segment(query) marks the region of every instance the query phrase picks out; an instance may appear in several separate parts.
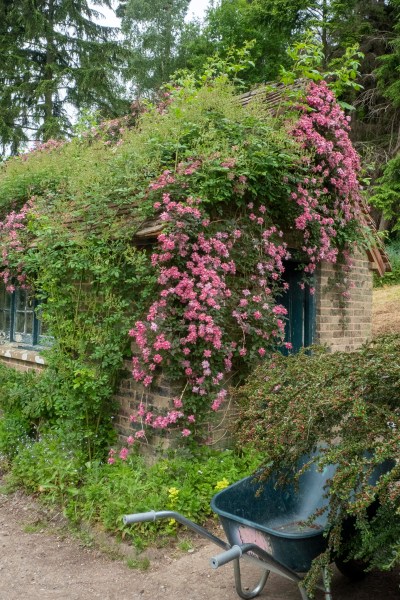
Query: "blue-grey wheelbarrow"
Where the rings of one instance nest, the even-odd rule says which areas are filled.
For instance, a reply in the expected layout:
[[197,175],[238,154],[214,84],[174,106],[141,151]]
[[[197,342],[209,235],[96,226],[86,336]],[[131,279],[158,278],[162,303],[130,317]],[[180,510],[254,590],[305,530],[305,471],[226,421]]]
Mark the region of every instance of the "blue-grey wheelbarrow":
[[[252,475],[222,490],[212,498],[211,507],[219,517],[228,541],[221,540],[207,530],[174,511],[154,511],[123,516],[126,524],[166,518],[172,518],[220,546],[225,551],[211,558],[211,566],[216,569],[229,562],[233,561],[236,593],[245,600],[253,598],[260,594],[266,584],[270,571],[297,583],[302,600],[309,600],[303,584],[304,574],[310,569],[312,561],[327,548],[327,541],[325,536],[327,524],[327,498],[326,487],[335,470],[335,466],[328,466],[321,472],[312,464],[297,480],[280,486],[275,476],[260,484],[259,480]],[[254,562],[262,571],[262,576],[256,586],[251,590],[243,589],[241,578],[240,559]],[[322,583],[317,588],[324,592],[326,600],[332,600],[328,575],[323,571]],[[317,512],[319,516],[312,518]]]
[[[223,552],[211,558],[211,566],[216,569],[229,562],[233,561],[236,593],[245,600],[253,598],[260,594],[266,584],[270,571],[297,583],[302,600],[309,600],[304,585],[304,575],[309,571],[312,561],[327,548],[328,509],[328,487],[336,469],[336,465],[330,465],[321,470],[312,462],[298,477],[287,477],[282,485],[274,475],[260,484],[259,478],[250,476],[220,491],[211,500],[211,508],[218,515],[226,535],[228,542],[223,541],[205,529],[176,512],[170,511],[149,512],[127,515],[122,518],[126,524],[165,518],[172,518],[223,548]],[[242,588],[240,562],[242,558],[256,564],[263,573],[257,585],[249,591]],[[382,474],[394,467],[394,461],[387,460],[374,468],[368,483],[374,486]],[[316,587],[325,594],[325,600],[332,600],[328,571],[323,569],[321,584]],[[337,566],[348,576],[352,576],[351,567],[341,565],[341,561],[336,560]],[[311,455],[302,458],[297,465],[297,472],[310,460]],[[359,578],[360,572],[354,572],[354,576]]]

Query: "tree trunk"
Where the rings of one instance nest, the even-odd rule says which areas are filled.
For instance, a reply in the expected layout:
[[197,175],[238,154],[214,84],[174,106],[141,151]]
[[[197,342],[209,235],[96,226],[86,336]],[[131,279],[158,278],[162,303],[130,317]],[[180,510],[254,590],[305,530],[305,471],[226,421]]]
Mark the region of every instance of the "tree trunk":
[[327,0],[323,0],[322,5],[322,35],[323,61],[323,69],[326,70],[328,61],[328,34],[327,27],[328,11]]
[[55,56],[54,55],[54,0],[49,0],[48,17],[48,30],[46,34],[46,59],[44,80],[45,78],[44,107],[43,140],[46,141],[52,137],[53,100],[52,82],[54,77],[53,68]]

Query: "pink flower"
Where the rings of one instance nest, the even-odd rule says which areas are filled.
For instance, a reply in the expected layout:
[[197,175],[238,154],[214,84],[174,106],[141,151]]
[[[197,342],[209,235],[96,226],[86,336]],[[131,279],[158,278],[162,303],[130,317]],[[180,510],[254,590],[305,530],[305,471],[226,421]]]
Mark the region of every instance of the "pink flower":
[[265,356],[266,352],[266,350],[262,347],[260,347],[258,351],[258,352],[261,357]]
[[183,429],[181,433],[183,437],[188,437],[191,433],[192,432],[188,429],[187,428]]
[[119,455],[120,459],[125,461],[126,460],[129,453],[129,452],[128,448],[124,447],[123,447],[120,451]]

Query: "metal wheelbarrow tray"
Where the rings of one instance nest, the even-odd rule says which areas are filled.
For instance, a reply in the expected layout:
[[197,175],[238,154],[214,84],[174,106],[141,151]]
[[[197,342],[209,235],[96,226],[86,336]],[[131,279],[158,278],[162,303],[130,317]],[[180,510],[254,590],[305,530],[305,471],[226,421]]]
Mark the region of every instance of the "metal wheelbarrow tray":
[[[313,464],[299,477],[298,483],[292,482],[278,486],[276,478],[272,477],[261,485],[252,475],[230,486],[216,494],[211,501],[211,507],[219,517],[229,543],[213,535],[207,530],[179,514],[172,511],[149,512],[124,516],[124,523],[132,523],[163,518],[173,518],[226,550],[211,559],[211,566],[215,569],[233,560],[236,591],[240,597],[247,600],[260,594],[266,583],[271,571],[292,581],[298,585],[302,600],[309,600],[302,582],[304,577],[299,574],[309,571],[313,559],[326,549],[326,540],[324,536],[327,524],[327,515],[325,510],[316,519],[308,520],[316,511],[325,508],[328,502],[325,489],[328,481],[333,475],[335,467],[331,466],[319,472]],[[256,564],[263,572],[260,580],[253,590],[245,591],[242,586],[239,560],[241,557]],[[325,593],[325,600],[332,600],[327,573],[323,572],[323,583],[317,587]]]

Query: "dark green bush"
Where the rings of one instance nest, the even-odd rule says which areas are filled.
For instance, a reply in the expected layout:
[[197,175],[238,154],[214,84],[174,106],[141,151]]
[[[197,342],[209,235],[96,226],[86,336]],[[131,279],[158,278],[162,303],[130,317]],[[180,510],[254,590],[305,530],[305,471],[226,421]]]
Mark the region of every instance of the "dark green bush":
[[37,376],[34,372],[26,373],[22,373],[0,364],[0,455],[10,459],[17,453],[20,444],[30,437],[35,435],[38,422],[32,415],[30,408],[34,393],[34,389]]
[[385,285],[400,285],[400,240],[396,240],[387,245],[386,248],[391,264],[392,270],[386,273],[381,277],[374,275],[374,287],[382,287]]
[[[377,339],[354,353],[330,353],[318,347],[287,358],[276,354],[271,362],[260,366],[239,393],[241,409],[237,427],[237,436],[240,444],[251,443],[264,454],[264,476],[275,470],[293,468],[297,458],[323,445],[317,461],[321,467],[327,464],[339,465],[329,489],[329,550],[318,562],[329,562],[330,552],[344,551],[341,537],[342,523],[349,515],[355,518],[356,541],[346,551],[352,557],[361,558],[380,568],[388,568],[400,561],[400,486],[399,482],[400,464],[400,335]],[[374,488],[368,481],[373,469],[387,459],[397,461],[390,473],[380,477]],[[371,515],[371,505],[378,507]],[[318,572],[315,568],[311,577]]]

